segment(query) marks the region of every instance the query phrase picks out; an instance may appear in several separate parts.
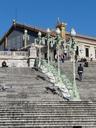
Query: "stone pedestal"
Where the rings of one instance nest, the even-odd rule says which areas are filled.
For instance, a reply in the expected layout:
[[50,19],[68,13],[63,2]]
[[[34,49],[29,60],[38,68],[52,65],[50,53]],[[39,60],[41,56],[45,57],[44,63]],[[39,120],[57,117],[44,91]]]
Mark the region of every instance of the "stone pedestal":
[[36,48],[33,44],[30,49],[29,60],[29,65],[30,67],[34,67],[35,63],[35,61],[37,57],[37,55]]

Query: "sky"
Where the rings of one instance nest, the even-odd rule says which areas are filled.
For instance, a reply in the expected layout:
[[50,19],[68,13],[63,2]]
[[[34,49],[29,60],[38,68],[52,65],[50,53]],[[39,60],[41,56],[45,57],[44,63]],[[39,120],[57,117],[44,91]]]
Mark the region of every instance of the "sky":
[[61,22],[63,22],[67,23],[66,29],[70,32],[70,28],[74,28],[78,34],[86,35],[96,37],[96,0],[0,0],[0,37],[4,36],[5,31],[6,33],[12,24],[12,20],[15,19],[17,20],[15,21],[23,24],[27,24],[30,25],[44,29],[50,28],[54,30],[57,22],[58,16]]

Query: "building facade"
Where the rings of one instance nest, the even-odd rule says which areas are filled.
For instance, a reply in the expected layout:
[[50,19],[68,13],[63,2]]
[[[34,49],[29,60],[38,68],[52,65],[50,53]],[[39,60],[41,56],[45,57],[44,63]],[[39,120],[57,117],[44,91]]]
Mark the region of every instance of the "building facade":
[[[22,24],[17,23],[14,21],[12,25],[2,38],[0,41],[0,50],[2,51],[19,50],[28,50],[28,48],[33,44],[31,43],[35,43],[35,39],[39,36],[38,35],[39,30],[42,34],[42,37],[46,35],[48,33],[45,30],[30,26]],[[92,60],[96,60],[96,38],[86,36],[82,35],[78,35],[78,33],[75,38],[76,46],[76,54],[78,58],[78,59],[85,58],[89,60],[92,59]],[[66,25],[64,23],[60,23],[55,26],[59,28],[61,32],[61,36],[64,40],[65,43],[67,43],[70,39],[71,38],[70,33],[66,32]],[[42,52],[44,52],[44,55],[43,55],[46,59],[47,53],[47,45],[43,50],[42,48]],[[53,48],[53,57],[55,56],[56,52],[56,47]],[[55,32],[51,32],[51,35],[54,36],[57,34]],[[26,33],[27,33],[26,41],[25,39]],[[52,52],[52,49],[50,49],[51,50]]]

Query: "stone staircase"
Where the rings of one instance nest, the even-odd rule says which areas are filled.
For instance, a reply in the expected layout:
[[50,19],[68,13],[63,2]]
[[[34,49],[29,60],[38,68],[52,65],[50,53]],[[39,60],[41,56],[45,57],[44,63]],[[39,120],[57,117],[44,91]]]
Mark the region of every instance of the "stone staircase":
[[66,101],[56,94],[54,94],[50,91],[46,90],[47,85],[48,86],[52,86],[52,84],[48,81],[46,81],[46,76],[40,72],[30,68],[0,68],[0,128],[74,128],[74,126],[78,126],[79,127],[77,128],[81,128],[80,125],[83,128],[96,128],[96,102],[92,100],[88,101]]
[[[78,79],[77,68],[79,64],[77,61],[76,66],[76,81],[78,89],[80,94],[81,100],[88,100],[86,101],[92,100],[96,100],[96,62],[89,62],[89,66],[88,67],[84,67],[83,79],[81,83]],[[72,75],[73,71],[72,62],[67,61],[66,60],[64,64],[61,64],[61,69],[68,77],[72,82],[73,77],[73,73]],[[83,63],[82,64],[83,66]]]
[[96,104],[91,102],[73,102],[57,101],[53,100],[55,101],[27,101],[25,100],[21,101],[14,100],[16,101],[10,100],[12,101],[0,101],[0,127],[9,128],[25,128],[42,127],[40,128],[47,127],[58,127],[73,128],[73,126],[81,126],[85,128],[86,127],[95,128],[96,126]]
[[[5,99],[11,98],[20,99],[20,97],[25,99],[25,96],[27,100],[28,99],[35,97],[35,101],[37,96],[37,100],[45,100],[49,98],[50,100],[55,98],[56,99],[58,100],[63,99],[57,95],[55,97],[51,92],[47,93],[46,88],[48,86],[52,85],[52,84],[45,80],[45,78],[44,74],[41,73],[31,69],[32,68],[0,68],[0,77],[1,91],[1,95],[0,95],[2,98],[2,93],[4,97],[5,95]],[[6,88],[4,89],[6,90],[2,91],[2,87]]]

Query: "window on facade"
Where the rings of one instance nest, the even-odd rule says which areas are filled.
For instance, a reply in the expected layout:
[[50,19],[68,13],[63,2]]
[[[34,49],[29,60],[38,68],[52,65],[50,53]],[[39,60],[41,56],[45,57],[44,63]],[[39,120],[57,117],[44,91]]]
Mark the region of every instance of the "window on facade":
[[89,57],[89,48],[85,48],[85,51],[86,57]]
[[96,48],[95,50],[95,59],[96,57]]
[[79,55],[79,49],[77,45],[76,50],[76,55]]

